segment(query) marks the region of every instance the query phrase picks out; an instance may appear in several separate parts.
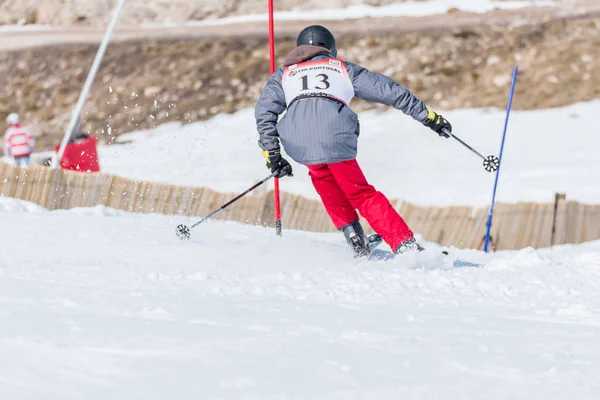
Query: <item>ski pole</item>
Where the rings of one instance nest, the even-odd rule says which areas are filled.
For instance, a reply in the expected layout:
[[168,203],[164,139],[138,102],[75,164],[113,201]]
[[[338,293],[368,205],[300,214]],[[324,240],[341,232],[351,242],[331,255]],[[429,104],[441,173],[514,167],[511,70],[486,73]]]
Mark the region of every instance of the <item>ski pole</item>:
[[447,134],[456,140],[464,146],[483,160],[483,165],[485,170],[489,172],[494,172],[498,170],[499,166],[499,158],[493,155],[486,157],[482,155],[482,154],[452,133],[446,129],[442,131]]
[[176,234],[179,239],[184,240],[189,239],[191,235],[190,231],[195,227],[203,223],[236,202],[243,197],[268,181],[272,178],[276,176],[279,171],[277,171],[268,176],[245,191],[206,216],[199,221],[194,224],[190,227],[182,224],[177,226],[176,230]]

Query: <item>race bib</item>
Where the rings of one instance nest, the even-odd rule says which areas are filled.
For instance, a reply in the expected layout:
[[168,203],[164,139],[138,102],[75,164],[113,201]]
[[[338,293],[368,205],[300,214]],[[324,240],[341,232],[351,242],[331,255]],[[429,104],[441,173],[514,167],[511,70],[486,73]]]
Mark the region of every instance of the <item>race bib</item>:
[[285,94],[287,106],[299,98],[310,97],[324,97],[334,99],[348,105],[354,96],[354,89],[346,68],[343,61],[335,59],[325,59],[327,60],[312,61],[288,66],[284,70],[282,84]]

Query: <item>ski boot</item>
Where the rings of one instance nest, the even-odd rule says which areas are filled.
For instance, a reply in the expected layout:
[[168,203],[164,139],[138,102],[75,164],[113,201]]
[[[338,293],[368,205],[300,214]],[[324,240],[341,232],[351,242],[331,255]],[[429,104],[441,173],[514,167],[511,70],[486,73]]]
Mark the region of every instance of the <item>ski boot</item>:
[[356,259],[364,258],[369,256],[372,250],[382,242],[382,238],[378,235],[374,234],[368,237],[365,234],[362,226],[359,221],[356,221],[339,230],[343,232],[347,242],[350,246]]
[[417,243],[415,238],[410,238],[405,241],[399,245],[397,249],[393,252],[396,254],[403,254],[413,252],[421,252],[425,250],[424,248]]

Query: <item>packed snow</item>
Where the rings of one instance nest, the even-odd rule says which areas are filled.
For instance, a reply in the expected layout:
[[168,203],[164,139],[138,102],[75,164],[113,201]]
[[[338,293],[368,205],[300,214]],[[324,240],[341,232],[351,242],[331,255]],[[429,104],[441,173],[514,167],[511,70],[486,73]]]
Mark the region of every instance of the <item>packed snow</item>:
[[[318,9],[274,12],[276,21],[297,20],[339,20],[384,17],[419,17],[446,13],[453,8],[468,12],[483,13],[496,9],[515,9],[534,6],[553,6],[555,2],[546,0],[518,1],[468,0],[428,0],[424,1],[410,1],[393,3],[381,6],[373,6],[365,4],[358,4],[339,9]],[[227,17],[218,19],[210,19],[188,23],[192,25],[210,26],[249,22],[262,22],[268,20],[268,13]]]
[[4,33],[28,31],[34,32],[37,31],[47,31],[53,29],[53,27],[49,25],[0,25],[0,33]]
[[[194,186],[207,186],[223,192],[240,192],[268,174],[258,147],[253,110],[245,110],[231,115],[220,115],[208,121],[181,126],[177,124],[162,125],[153,130],[122,135],[118,141],[127,143],[100,148],[101,167],[104,171],[139,179]],[[490,200],[495,175],[484,171],[481,160],[453,139],[442,139],[425,127],[395,109],[383,112],[371,111],[360,114],[361,130],[358,159],[368,179],[388,196],[422,205],[487,205]],[[509,124],[497,200],[510,202],[523,201],[552,202],[556,191],[567,193],[568,199],[600,204],[600,187],[597,183],[600,164],[597,149],[600,144],[595,117],[600,111],[600,100],[561,108],[533,111],[513,111]],[[452,122],[455,134],[485,155],[498,154],[506,111],[494,109],[465,109],[441,112]],[[304,166],[293,164],[296,176],[281,180],[282,190],[312,198],[317,197]]]
[[530,249],[486,255],[475,251],[456,251],[455,258],[485,266],[454,268],[432,243],[425,244],[432,252],[376,263],[355,264],[340,234],[313,234],[287,230],[281,239],[269,228],[211,221],[195,229],[189,242],[176,240],[173,229],[186,218],[130,214],[101,207],[50,212],[0,197],[1,241],[4,250],[0,265],[0,397],[4,399],[287,399],[591,399],[600,397],[597,368],[600,363],[600,242],[536,251]]

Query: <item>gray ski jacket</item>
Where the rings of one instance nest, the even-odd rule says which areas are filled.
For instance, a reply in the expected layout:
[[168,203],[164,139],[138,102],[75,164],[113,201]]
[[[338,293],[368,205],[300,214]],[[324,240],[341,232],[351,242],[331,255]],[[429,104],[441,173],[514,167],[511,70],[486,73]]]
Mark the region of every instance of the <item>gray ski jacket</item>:
[[[307,61],[314,61],[333,58],[330,52],[324,48],[313,46],[300,46],[292,51],[285,59],[284,66],[278,69],[269,79],[255,107],[255,115],[259,137],[259,146],[264,150],[271,150],[279,148],[280,140],[286,152],[292,159],[301,164],[327,164],[356,159],[358,138],[360,131],[358,117],[348,106],[340,107],[340,103],[328,98],[315,97],[303,98],[292,103],[286,111],[287,103],[282,84],[283,73],[286,66]],[[353,86],[356,97],[394,107],[422,123],[427,118],[428,112],[426,105],[406,88],[384,75],[369,71],[363,67],[348,62],[344,62]],[[285,111],[285,115],[279,120],[280,115]]]

